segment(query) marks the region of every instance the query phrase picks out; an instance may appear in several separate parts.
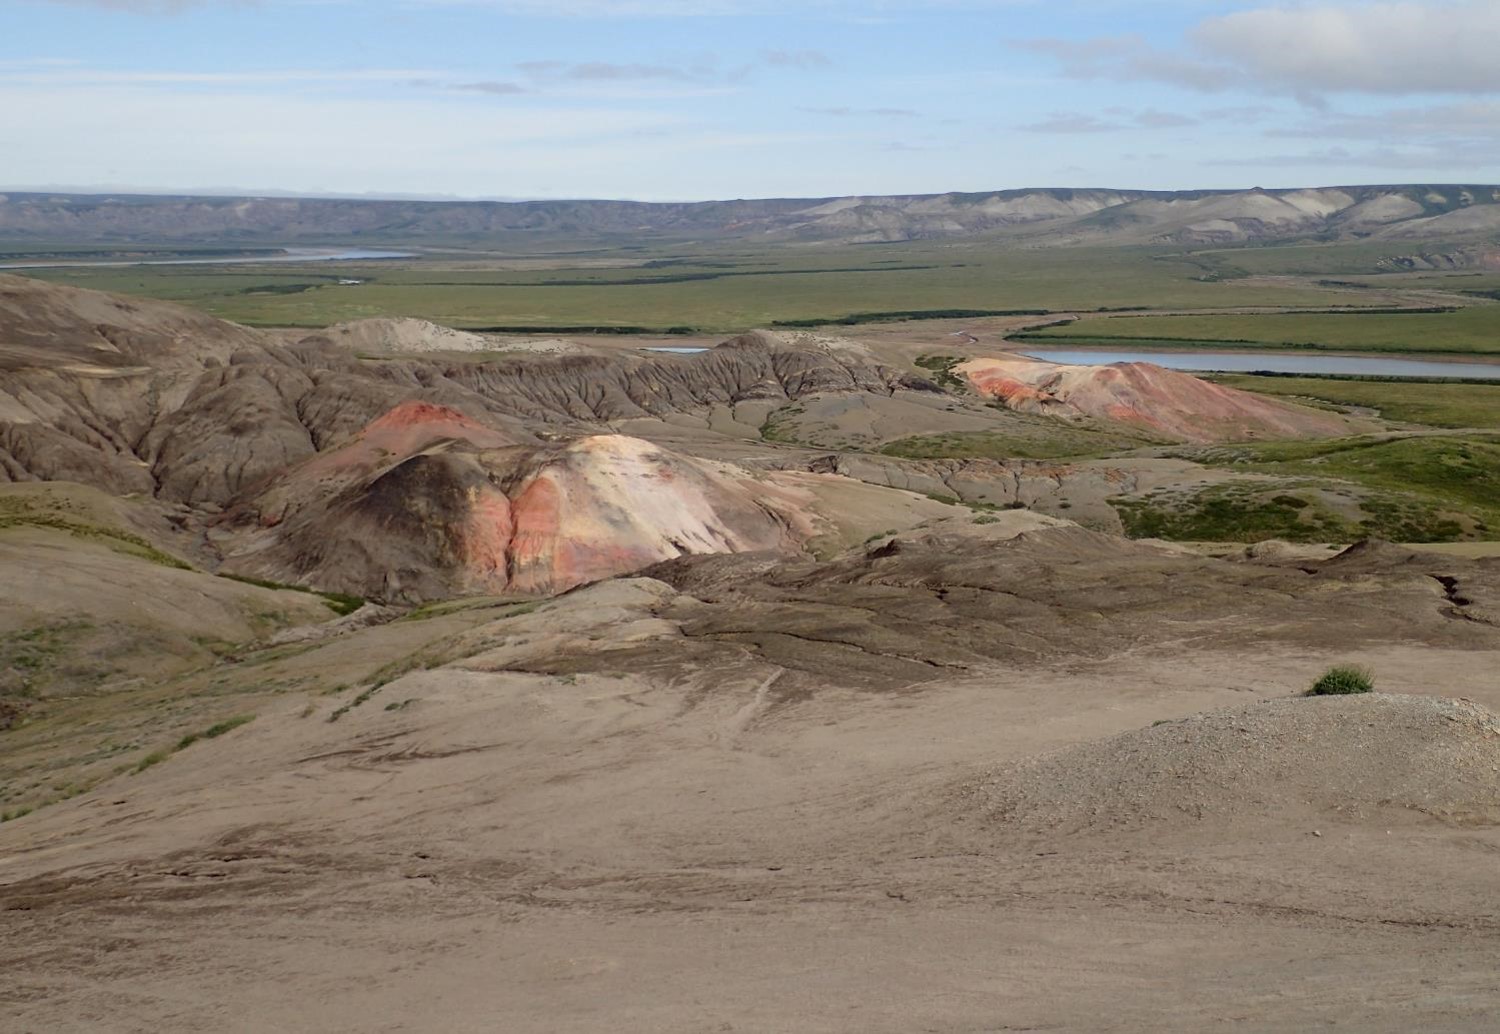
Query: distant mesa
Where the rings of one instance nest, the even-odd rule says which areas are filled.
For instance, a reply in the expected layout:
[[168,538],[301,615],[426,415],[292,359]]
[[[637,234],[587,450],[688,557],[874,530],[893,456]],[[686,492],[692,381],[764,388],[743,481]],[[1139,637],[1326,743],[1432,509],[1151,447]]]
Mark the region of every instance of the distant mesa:
[[1500,190],[1493,186],[1374,185],[1291,189],[1154,191],[1101,189],[1037,188],[967,193],[655,203],[621,201],[439,202],[355,199],[73,195],[12,192],[0,207],[0,238],[41,240],[132,241],[330,242],[378,237],[395,242],[455,234],[475,239],[578,240],[706,240],[889,242],[953,238],[996,233],[1042,245],[1175,243],[1212,245],[1274,240],[1417,239],[1492,232],[1500,226]]
[[1010,409],[1074,421],[1094,420],[1127,425],[1167,439],[1189,442],[1341,435],[1351,432],[1352,424],[1341,416],[1221,386],[1186,373],[1147,363],[1130,362],[1105,365],[1068,365],[1015,357],[1011,358],[977,358],[953,367],[981,394],[995,399]]

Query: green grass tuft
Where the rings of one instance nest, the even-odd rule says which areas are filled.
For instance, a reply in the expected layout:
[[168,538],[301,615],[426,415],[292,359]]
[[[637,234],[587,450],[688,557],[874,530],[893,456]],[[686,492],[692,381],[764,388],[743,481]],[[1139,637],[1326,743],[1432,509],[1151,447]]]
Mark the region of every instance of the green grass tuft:
[[224,572],[220,572],[219,577],[272,590],[300,592],[320,596],[328,607],[340,616],[348,615],[361,608],[367,602],[361,597],[347,594],[317,590],[302,586]]
[[1330,668],[1314,682],[1305,695],[1309,696],[1362,694],[1372,692],[1374,685],[1373,674],[1369,668],[1355,665],[1339,665]]

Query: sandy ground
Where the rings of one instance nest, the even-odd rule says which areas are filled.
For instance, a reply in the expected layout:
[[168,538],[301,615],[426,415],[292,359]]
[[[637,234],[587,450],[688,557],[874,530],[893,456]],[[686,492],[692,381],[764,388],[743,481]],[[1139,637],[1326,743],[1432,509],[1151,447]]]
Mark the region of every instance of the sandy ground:
[[[430,631],[433,666],[396,679],[329,722],[354,695],[270,697],[252,724],[0,828],[0,908],[8,1031],[907,1031],[1247,1029],[1488,1030],[1500,1002],[1500,925],[1492,899],[1498,827],[1395,801],[1346,812],[1321,799],[1283,811],[1255,804],[1256,780],[1204,789],[1244,822],[1208,823],[1186,813],[1132,826],[1008,825],[954,792],[1028,759],[1201,712],[1290,698],[1329,663],[1355,658],[1375,668],[1382,690],[1500,704],[1500,631],[1476,617],[1455,620],[1450,599],[1403,554],[1377,555],[1319,575],[1136,545],[1110,561],[1110,539],[1049,532],[1022,514],[980,543],[879,546],[871,559],[789,569],[751,586],[749,556],[645,577],[598,584],[525,612],[486,602]],[[1270,711],[1253,729],[1259,746],[1291,745],[1338,786],[1358,768],[1361,722],[1281,729]],[[354,631],[279,665],[355,664],[383,632],[421,640],[424,621]],[[1471,560],[1450,562],[1481,618],[1495,573]],[[1471,764],[1500,770],[1500,747],[1474,736],[1461,742]],[[923,633],[923,614],[958,605],[964,581],[987,589]],[[902,556],[927,547],[953,555],[948,567]],[[922,636],[931,637],[927,661],[907,656]],[[1416,791],[1443,786],[1415,766]],[[1080,780],[1110,772],[1081,761]],[[1241,601],[1213,586],[1244,583]]]

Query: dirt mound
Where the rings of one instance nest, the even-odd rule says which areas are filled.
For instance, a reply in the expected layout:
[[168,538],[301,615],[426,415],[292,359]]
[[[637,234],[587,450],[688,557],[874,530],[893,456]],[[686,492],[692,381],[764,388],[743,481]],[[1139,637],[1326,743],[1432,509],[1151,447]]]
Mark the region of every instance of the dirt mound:
[[1364,539],[1319,563],[1316,568],[1323,573],[1352,577],[1370,573],[1384,573],[1400,570],[1413,570],[1420,574],[1427,569],[1445,566],[1442,558],[1379,539]]
[[1119,363],[1107,365],[1066,365],[1019,358],[977,358],[954,367],[983,395],[995,398],[1011,409],[1075,421],[1103,421],[1128,425],[1166,439],[1199,442],[1270,438],[1332,436],[1349,433],[1352,425],[1340,416],[1214,384],[1186,373],[1146,363]]
[[1375,694],[1358,696],[1284,699],[1157,724],[1100,742],[1080,745],[996,772],[965,786],[958,795],[964,808],[987,825],[1039,833],[1106,833],[1164,826],[1178,827],[1375,821],[1388,825],[1414,813],[1458,824],[1500,822],[1500,717],[1472,703],[1428,697]]
[[482,335],[458,330],[417,318],[371,318],[333,325],[322,331],[321,335],[350,350],[359,352],[414,353],[446,351],[468,352],[494,350],[497,346]]

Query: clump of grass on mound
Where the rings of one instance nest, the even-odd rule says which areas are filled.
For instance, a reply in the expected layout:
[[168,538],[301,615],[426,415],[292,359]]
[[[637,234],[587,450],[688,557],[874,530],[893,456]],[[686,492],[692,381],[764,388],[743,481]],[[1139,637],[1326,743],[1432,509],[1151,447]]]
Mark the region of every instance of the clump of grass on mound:
[[1373,673],[1366,667],[1355,665],[1339,665],[1330,668],[1314,682],[1307,692],[1307,696],[1360,694],[1372,692],[1374,685]]

